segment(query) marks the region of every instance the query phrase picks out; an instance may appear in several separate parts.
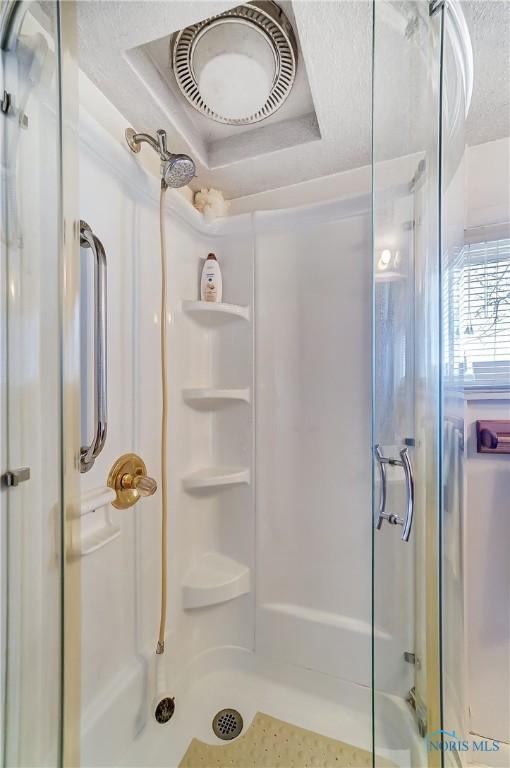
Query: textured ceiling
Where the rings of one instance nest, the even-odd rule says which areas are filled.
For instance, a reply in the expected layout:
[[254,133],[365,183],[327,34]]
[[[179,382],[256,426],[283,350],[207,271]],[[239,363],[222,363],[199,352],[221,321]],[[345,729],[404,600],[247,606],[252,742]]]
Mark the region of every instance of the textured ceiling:
[[473,46],[474,66],[474,85],[472,101],[466,127],[466,135],[467,143],[472,145],[510,136],[510,2],[506,0],[463,0],[462,6],[470,31]]
[[[257,149],[248,158],[243,134],[223,136],[215,132],[216,149],[213,158],[206,133],[178,100],[182,96],[172,91],[149,56],[141,56],[139,47],[158,40],[190,24],[239,4],[223,0],[121,1],[77,3],[81,67],[137,130],[152,132],[161,127],[167,130],[171,149],[191,153],[197,160],[197,177],[192,187],[214,186],[223,190],[228,198],[243,196],[370,164],[371,154],[371,62],[372,38],[371,0],[296,0],[292,3],[294,25],[301,45],[301,66],[305,66],[315,111],[316,127],[293,125],[291,120],[276,121],[272,134],[259,123],[250,134]],[[426,39],[428,21],[421,25],[411,16],[417,6],[426,15],[426,0],[419,4],[401,2],[377,4],[385,26],[384,55],[376,61],[376,72],[387,90],[377,89],[376,114],[382,156],[405,154],[421,148],[427,128],[424,116],[430,112],[423,89],[410,87],[412,77],[423,77],[416,73],[416,57],[412,50],[417,33]],[[462,0],[473,42],[475,70],[474,94],[467,126],[467,143],[474,144],[510,135],[509,92],[510,26],[510,0]],[[424,56],[418,70],[427,64]]]
[[[181,96],[170,62],[170,44],[171,34],[136,49],[135,57],[145,53],[145,62],[153,65],[174,93],[178,94],[180,104],[206,145],[209,157],[208,167],[216,167],[215,150],[217,145],[231,145],[230,139],[236,136],[240,145],[243,140],[246,145],[246,156],[258,154],[253,145],[257,146],[257,137],[264,133],[272,134],[272,128],[276,123],[287,121],[298,123],[303,117],[315,118],[314,107],[298,37],[296,41],[298,52],[298,61],[302,62],[297,68],[296,77],[290,93],[281,108],[272,115],[259,123],[248,125],[234,126],[213,121],[196,110]],[[296,26],[291,2],[287,0],[280,0],[279,5],[295,28]],[[312,140],[321,137],[317,129],[311,135]],[[131,51],[128,55],[134,67],[133,55]],[[299,129],[293,132],[299,133]],[[305,140],[311,140],[305,136]]]
[[[134,49],[237,4],[217,0],[184,2],[96,2],[77,3],[80,47],[80,64],[83,70],[137,130],[153,132],[164,127],[169,133],[169,146],[175,151],[189,152],[197,158],[197,178],[192,187],[214,186],[222,189],[230,199],[368,164],[370,157],[370,96],[371,0],[293,2],[295,22],[302,50],[302,65],[306,68],[318,126],[312,141],[302,142],[298,133],[290,146],[288,131],[298,131],[309,136],[314,133],[306,126],[304,131],[289,122],[279,122],[280,130],[269,144],[257,138],[262,148],[257,157],[243,158],[239,148],[239,137],[225,138],[220,152],[216,152],[214,170],[209,166],[207,148],[188,112],[182,110],[158,71],[150,61],[137,58],[135,73],[133,59]],[[254,139],[261,126],[252,132]]]

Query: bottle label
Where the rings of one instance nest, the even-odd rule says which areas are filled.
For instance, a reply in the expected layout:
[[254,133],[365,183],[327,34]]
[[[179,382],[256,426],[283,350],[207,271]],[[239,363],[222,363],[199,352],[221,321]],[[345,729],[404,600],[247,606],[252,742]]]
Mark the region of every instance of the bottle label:
[[205,301],[216,301],[216,287],[213,282],[208,281],[206,284],[204,294]]

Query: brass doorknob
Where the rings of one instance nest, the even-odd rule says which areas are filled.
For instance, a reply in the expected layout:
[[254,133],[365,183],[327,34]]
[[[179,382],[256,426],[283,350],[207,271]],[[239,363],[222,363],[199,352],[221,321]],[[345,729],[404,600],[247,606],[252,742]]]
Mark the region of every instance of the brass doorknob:
[[139,456],[133,453],[129,453],[120,457],[115,463],[110,471],[107,484],[115,490],[116,494],[116,500],[111,503],[118,509],[126,509],[133,505],[143,496],[151,496],[157,491],[157,484],[156,480],[148,476],[145,464]]

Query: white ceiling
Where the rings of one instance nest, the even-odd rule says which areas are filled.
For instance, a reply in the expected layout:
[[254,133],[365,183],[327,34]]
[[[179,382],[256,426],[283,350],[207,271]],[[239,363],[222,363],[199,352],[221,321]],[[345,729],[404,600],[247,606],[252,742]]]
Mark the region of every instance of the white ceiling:
[[[157,40],[150,42],[127,54],[133,66],[137,66],[132,58],[149,58],[154,66],[171,91],[178,95],[178,101],[205,145],[208,165],[211,169],[221,165],[221,150],[223,146],[231,146],[231,137],[236,137],[238,146],[245,144],[244,156],[255,156],[259,154],[258,142],[263,134],[272,134],[276,123],[287,121],[294,129],[294,136],[288,139],[295,144],[320,138],[320,133],[317,125],[313,101],[298,39],[296,39],[300,64],[297,69],[296,78],[288,98],[277,112],[260,123],[238,126],[219,123],[208,118],[193,108],[181,95],[170,64],[170,46],[171,36],[167,35]],[[279,5],[295,28],[294,14],[290,0],[282,0]],[[296,141],[304,130],[298,126],[302,118],[308,118],[308,124],[315,124],[315,129],[308,134],[304,133],[302,142]],[[271,139],[266,139],[266,145],[270,143]]]
[[[203,126],[204,117],[195,114],[177,91],[170,86],[164,66],[157,59],[164,46],[161,39],[190,24],[239,4],[225,0],[113,1],[94,0],[77,3],[81,67],[137,131],[153,132],[159,127],[167,129],[171,150],[190,153],[197,161],[197,176],[193,188],[212,186],[222,189],[228,198],[239,197],[369,164],[371,157],[371,61],[372,35],[371,0],[297,0],[289,13],[300,43],[301,83],[289,107],[289,118],[278,116],[238,132],[230,126]],[[473,40],[475,65],[475,88],[467,129],[468,143],[477,143],[510,135],[508,64],[510,48],[510,0],[463,0],[463,4]],[[385,109],[385,104],[398,104],[399,94],[411,90],[404,87],[410,67],[404,68],[396,46],[406,44],[406,24],[398,13],[388,20],[387,49],[395,54],[386,56],[380,75],[390,90],[380,96],[381,113],[387,113],[379,124],[386,155],[400,154],[420,148],[420,130],[427,130],[412,102],[399,104],[397,109]],[[412,137],[416,146],[405,145],[403,137]],[[412,8],[414,4],[398,3],[399,7]]]
[[[148,57],[144,61],[134,48],[166,36],[192,23],[239,4],[220,0],[160,2],[92,2],[77,3],[80,47],[80,63],[83,70],[137,130],[153,132],[164,127],[169,133],[169,146],[175,151],[188,152],[197,159],[198,176],[193,187],[213,186],[222,189],[229,199],[367,164],[370,158],[370,55],[371,37],[370,4],[368,0],[337,2],[319,1],[293,3],[296,27],[302,51],[301,66],[305,67],[313,99],[318,130],[304,117],[302,126],[286,121],[276,123],[270,142],[263,138],[264,125],[259,123],[250,134],[260,147],[258,155],[243,159],[240,136],[227,136],[215,154],[214,170],[209,166],[207,146],[188,110],[182,110],[181,95],[173,93]],[[132,68],[136,57],[136,73]]]
[[462,5],[471,35],[474,59],[474,85],[472,101],[466,127],[467,144],[472,145],[510,136],[510,2],[506,0],[463,0]]

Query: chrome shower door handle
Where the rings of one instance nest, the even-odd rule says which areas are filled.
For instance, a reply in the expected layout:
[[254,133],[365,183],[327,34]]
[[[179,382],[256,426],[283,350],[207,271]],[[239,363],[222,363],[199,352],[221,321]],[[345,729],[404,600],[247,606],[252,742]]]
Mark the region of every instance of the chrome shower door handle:
[[[374,451],[379,468],[381,480],[381,492],[379,506],[377,514],[374,520],[374,524],[377,530],[380,529],[384,520],[393,525],[400,525],[403,527],[402,540],[408,542],[411,532],[414,514],[414,503],[415,499],[413,473],[412,466],[409,458],[407,446],[399,451],[401,460],[384,457],[382,453],[379,445],[375,445]],[[403,467],[406,485],[406,516],[402,518],[395,514],[386,512],[387,489],[386,464]]]
[[85,221],[80,221],[80,245],[84,248],[90,248],[94,256],[94,391],[95,413],[95,432],[91,443],[87,446],[82,446],[80,450],[80,472],[85,473],[91,469],[95,460],[104,446],[107,433],[107,268],[106,255],[102,244]]
[[374,524],[377,530],[381,528],[385,515],[386,499],[387,495],[386,488],[386,468],[385,466],[386,462],[383,456],[379,445],[375,445],[374,451],[379,469],[381,485],[379,504],[378,510],[374,520]]
[[408,448],[407,447],[400,450],[401,464],[403,468],[405,476],[407,496],[406,513],[403,524],[403,529],[401,537],[403,541],[408,542],[410,535],[414,516],[415,496],[413,473],[412,467],[408,452]]

